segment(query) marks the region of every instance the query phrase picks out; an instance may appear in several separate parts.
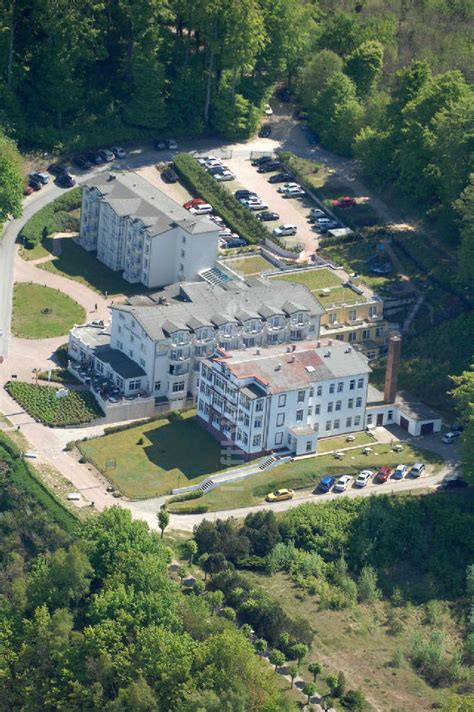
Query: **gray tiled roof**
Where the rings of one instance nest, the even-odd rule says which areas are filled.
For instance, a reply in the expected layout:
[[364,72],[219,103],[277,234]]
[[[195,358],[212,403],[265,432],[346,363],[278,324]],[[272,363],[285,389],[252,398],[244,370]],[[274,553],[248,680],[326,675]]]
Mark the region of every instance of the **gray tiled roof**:
[[[161,234],[177,225],[190,234],[216,232],[220,229],[206,216],[195,216],[134,172],[130,171],[121,173],[101,173],[88,180],[86,186],[97,188],[101,193],[103,201],[108,203],[119,216],[137,216],[147,225],[151,235]],[[115,176],[111,181],[110,175]]]
[[[283,305],[290,300],[313,315],[320,315],[325,311],[305,286],[284,281],[260,281],[251,287],[242,282],[233,282],[225,288],[210,285],[204,282],[190,283],[181,283],[177,292],[176,285],[150,296],[157,303],[152,306],[130,304],[124,305],[118,304],[113,306],[112,310],[127,312],[133,315],[152,340],[156,341],[168,337],[172,325],[193,330],[205,325],[219,325],[229,322],[235,323],[242,316],[242,311],[256,312],[265,318],[274,314],[283,314]],[[158,303],[160,299],[165,300],[166,304]]]

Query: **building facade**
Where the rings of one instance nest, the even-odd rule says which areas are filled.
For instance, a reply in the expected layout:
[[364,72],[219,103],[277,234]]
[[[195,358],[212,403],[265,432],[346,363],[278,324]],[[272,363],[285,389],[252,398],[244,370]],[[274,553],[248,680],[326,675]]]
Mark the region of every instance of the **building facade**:
[[[100,344],[98,344],[97,328],[90,325],[74,327],[69,336],[69,353],[72,368],[76,373],[88,369],[105,374],[123,396],[130,397],[134,394],[155,398],[157,405],[167,401],[172,409],[182,407],[189,397],[196,395],[200,361],[213,355],[219,346],[223,351],[254,349],[318,338],[323,310],[319,303],[304,286],[283,282],[270,284],[258,279],[247,282],[230,282],[222,287],[212,286],[204,282],[178,284],[152,296],[134,299],[132,304],[118,304],[111,307],[111,324],[100,330]],[[124,378],[123,373],[114,370],[114,356],[121,365],[121,369],[132,376]]]
[[125,280],[132,283],[140,283],[149,288],[161,287],[177,282],[198,280],[200,273],[213,267],[217,257],[219,228],[205,216],[195,216],[132,171],[121,174],[102,174],[90,180],[83,188],[81,213],[80,234],[76,240],[86,251],[96,251],[98,259],[111,269],[120,272]]
[[202,424],[218,439],[233,444],[249,459],[274,450],[287,450],[297,455],[315,452],[318,438],[344,434],[364,429],[369,374],[371,370],[364,355],[347,346],[331,339],[288,346],[281,344],[261,350],[223,352],[211,359],[203,360],[200,367],[197,413]]

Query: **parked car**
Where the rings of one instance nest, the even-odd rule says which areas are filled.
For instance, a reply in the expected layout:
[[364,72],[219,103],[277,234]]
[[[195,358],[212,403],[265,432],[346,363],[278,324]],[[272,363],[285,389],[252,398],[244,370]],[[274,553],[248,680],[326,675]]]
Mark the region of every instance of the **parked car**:
[[290,178],[289,174],[283,173],[278,173],[278,174],[271,176],[268,178],[268,182],[272,184],[277,183],[284,182],[288,182]]
[[68,168],[66,164],[64,163],[53,163],[48,166],[48,172],[53,175],[58,176],[61,174],[68,174]]
[[442,442],[446,443],[447,444],[451,444],[453,443],[460,437],[461,433],[460,431],[450,431],[446,433],[445,433],[442,438]]
[[251,196],[240,198],[239,201],[242,205],[247,206],[250,204],[255,203],[262,203],[262,202],[261,198],[256,195],[251,195]]
[[352,197],[346,196],[331,201],[331,204],[335,207],[342,208],[346,208],[351,207],[356,205],[356,200]]
[[210,175],[214,176],[227,170],[229,170],[222,164],[218,165],[213,165],[211,166],[206,169]]
[[92,164],[90,165],[99,165],[103,163],[104,161],[102,156],[100,152],[91,150],[91,151],[86,152],[85,155],[86,159]]
[[213,161],[218,161],[220,164],[220,159],[217,157],[213,155],[205,155],[207,156],[202,156],[197,159],[199,164],[204,165],[208,162]]
[[58,186],[61,187],[66,188],[70,188],[74,186],[75,185],[75,181],[73,177],[67,173],[62,173],[57,176],[57,177],[55,181]]
[[334,487],[334,491],[337,492],[344,492],[351,485],[353,481],[353,477],[349,475],[342,475],[337,481]]
[[392,478],[395,480],[400,480],[404,478],[407,474],[409,469],[407,465],[401,464],[399,464],[393,473]]
[[257,219],[261,221],[272,221],[280,219],[278,213],[270,211],[265,210],[257,215]]
[[220,227],[223,227],[225,224],[222,218],[219,217],[221,216],[213,215],[209,215],[209,219],[214,222],[214,223]]
[[439,486],[440,489],[445,489],[449,490],[458,489],[462,489],[468,487],[469,483],[461,478],[455,477],[449,477],[444,480]]
[[271,502],[290,500],[294,497],[294,491],[290,489],[279,489],[272,493],[269,493],[266,497],[266,501]]
[[193,207],[197,207],[197,206],[206,204],[205,200],[201,198],[192,198],[192,199],[188,201],[183,204],[183,207],[188,210]]
[[234,192],[234,197],[238,200],[251,198],[249,197],[257,197],[256,193],[245,189],[241,189]]
[[34,191],[38,191],[42,189],[43,185],[43,184],[39,179],[31,176],[28,184],[33,190]]
[[320,481],[318,486],[314,492],[326,493],[330,491],[336,482],[336,478],[332,476],[324,476]]
[[412,478],[416,478],[420,477],[422,473],[425,469],[425,465],[422,463],[415,463],[412,467],[409,474]]
[[354,487],[361,488],[366,487],[369,482],[369,480],[373,477],[374,473],[369,470],[364,470],[359,473],[354,483]]
[[264,155],[257,158],[251,160],[251,165],[254,166],[259,166],[266,162],[274,160],[274,158],[270,155]]
[[223,163],[220,159],[215,157],[211,157],[211,158],[205,161],[202,165],[208,170],[212,168],[219,167],[223,167]]
[[258,134],[259,137],[263,137],[265,138],[270,136],[272,131],[272,128],[270,124],[263,124]]
[[267,116],[271,116],[273,115],[273,111],[270,105],[267,103],[264,108],[264,114]]
[[171,139],[159,139],[154,141],[154,148],[157,150],[177,150],[178,146],[175,140]]
[[319,226],[331,224],[335,221],[327,217],[316,217],[314,221],[317,226]]
[[232,232],[233,231],[229,228],[224,228],[219,232],[218,237],[225,240],[232,239],[239,239],[240,236],[236,233]]
[[326,213],[321,209],[319,208],[311,208],[310,212],[308,216],[308,220],[311,222],[315,222],[318,219],[325,217],[327,217]]
[[32,179],[40,181],[42,185],[48,184],[49,180],[49,174],[43,171],[39,171],[37,172],[33,172],[29,174],[30,179]]
[[179,178],[177,174],[173,169],[169,168],[168,167],[161,175],[163,180],[168,183],[175,183],[179,180],[177,179]]
[[111,150],[115,157],[119,159],[123,158],[126,156],[126,152],[123,148],[114,146],[109,150]]
[[109,149],[103,149],[99,150],[99,153],[103,159],[104,162],[110,162],[114,160],[115,156],[113,152]]
[[293,224],[283,224],[276,228],[273,229],[273,235],[278,237],[285,236],[289,236],[296,235],[297,230],[297,226]]
[[190,212],[196,215],[202,215],[211,213],[213,209],[211,205],[207,203],[205,203],[194,207],[190,208]]
[[80,155],[73,158],[72,161],[79,169],[83,170],[87,170],[91,168],[91,163],[84,155]]
[[268,204],[262,201],[255,202],[250,200],[246,206],[247,207],[254,212],[259,211],[263,211],[268,209]]
[[278,194],[279,193],[284,193],[290,188],[300,188],[302,187],[298,184],[294,182],[288,182],[286,183],[285,183],[277,189]]
[[381,466],[374,478],[374,483],[381,484],[387,482],[390,477],[392,470],[390,467],[386,466]]
[[298,187],[291,187],[286,190],[283,194],[283,198],[298,198],[303,197],[307,194],[306,193],[302,188]]
[[213,176],[217,181],[230,181],[235,180],[236,175],[229,170],[227,169],[223,171],[218,173]]
[[268,161],[270,162],[266,162],[257,168],[259,173],[263,173],[272,172],[281,168],[281,163],[278,161]]
[[33,189],[30,185],[26,185],[23,190],[23,194],[26,196],[28,196],[32,194],[33,193]]
[[243,238],[239,237],[237,238],[229,239],[224,241],[226,244],[226,248],[233,248],[240,247],[244,246],[248,244],[246,240]]

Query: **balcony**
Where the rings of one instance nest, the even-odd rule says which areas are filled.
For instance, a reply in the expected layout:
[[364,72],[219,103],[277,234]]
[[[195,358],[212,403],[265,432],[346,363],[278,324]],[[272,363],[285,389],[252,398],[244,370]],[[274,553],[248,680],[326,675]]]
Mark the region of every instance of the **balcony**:
[[190,364],[187,363],[183,364],[169,365],[169,375],[174,377],[183,376],[189,373],[189,365]]
[[180,356],[176,352],[170,351],[169,358],[170,364],[179,364],[185,362],[189,360],[191,356],[190,350],[188,348],[187,350],[182,352]]

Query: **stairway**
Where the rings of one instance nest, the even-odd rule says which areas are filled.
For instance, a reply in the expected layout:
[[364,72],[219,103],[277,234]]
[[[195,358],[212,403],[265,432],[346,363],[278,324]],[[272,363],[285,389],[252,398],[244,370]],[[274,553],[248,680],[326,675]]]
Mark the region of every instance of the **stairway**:
[[200,491],[204,494],[211,489],[214,485],[212,478],[209,478],[209,479],[203,482],[200,487]]
[[259,464],[259,469],[263,471],[267,469],[276,462],[278,458],[276,456],[272,455]]

